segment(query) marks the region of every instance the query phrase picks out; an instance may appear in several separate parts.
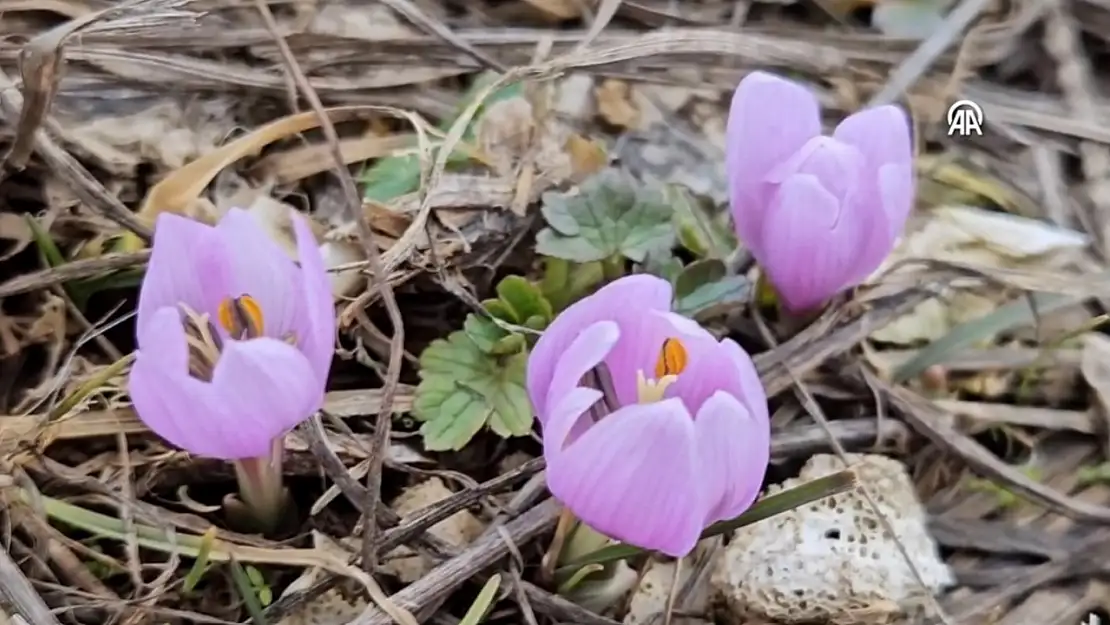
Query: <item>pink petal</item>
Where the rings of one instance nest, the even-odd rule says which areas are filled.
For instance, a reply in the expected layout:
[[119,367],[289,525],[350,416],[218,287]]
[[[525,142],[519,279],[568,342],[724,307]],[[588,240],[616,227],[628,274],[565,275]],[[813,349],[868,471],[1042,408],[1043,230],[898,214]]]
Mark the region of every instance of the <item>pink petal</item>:
[[308,358],[322,385],[326,383],[333,357],[336,328],[335,308],[330,281],[319,246],[306,220],[298,215],[292,218],[300,267],[302,292],[301,297],[302,313],[297,331],[298,345]]
[[545,410],[554,371],[558,360],[583,329],[598,321],[609,320],[617,322],[621,327],[621,336],[635,337],[635,326],[646,310],[670,310],[672,291],[670,282],[644,273],[621,278],[603,287],[593,294],[575,303],[560,313],[542,335],[530,353],[527,369],[527,389],[541,420],[546,419]]
[[700,479],[709,507],[705,525],[736,517],[747,509],[759,494],[769,461],[770,443],[770,423],[753,416],[739,400],[724,392],[717,392],[705,402],[695,421]]
[[798,174],[785,181],[779,189],[764,227],[764,239],[767,243],[763,258],[758,259],[789,311],[802,312],[818,307],[841,291],[854,285],[849,283],[855,270],[856,257],[864,241],[863,224],[854,214],[839,215],[841,207],[836,197],[827,191],[815,175]]
[[229,342],[217,366],[212,384],[188,376],[184,331],[176,311],[165,308],[152,318],[144,334],[145,347],[139,350],[130,373],[128,387],[137,415],[154,432],[175,446],[199,456],[229,459],[256,457],[268,454],[272,440],[312,414],[322,401],[323,393],[306,358],[292,346],[271,338]]
[[854,147],[827,136],[818,136],[811,139],[791,157],[767,174],[767,181],[778,185],[796,174],[807,174],[817,177],[823,188],[837,198],[838,202],[843,203],[857,195],[864,166],[863,156]]
[[248,294],[257,301],[263,311],[265,336],[279,339],[290,332],[295,332],[299,327],[298,315],[303,293],[300,272],[291,258],[274,242],[250,213],[234,207],[225,215],[216,228],[224,242],[232,269],[228,296],[235,297]]
[[[547,481],[549,490],[586,524],[599,532],[622,541],[677,557],[687,555],[696,544],[703,528],[706,506],[698,482],[694,423],[679,400],[672,399],[659,402],[625,407],[594,425],[565,449],[548,455]],[[558,413],[551,416],[555,424],[578,419],[576,412],[585,401],[574,397],[560,406]]]
[[912,131],[909,120],[902,109],[892,104],[859,111],[843,120],[834,131],[835,138],[857,148],[863,154],[868,171],[868,193],[875,193],[884,199],[882,203],[889,223],[891,240],[895,238],[901,231],[912,207],[914,194],[913,147]]
[[762,249],[763,219],[769,208],[769,193],[763,180],[769,172],[796,152],[811,138],[821,133],[820,111],[818,102],[809,89],[795,82],[762,72],[752,72],[741,81],[733,96],[726,130],[726,169],[730,184],[731,209],[739,237],[755,254]]
[[[759,377],[753,361],[749,355],[734,341],[727,338],[721,341],[721,348],[729,357],[738,372],[741,389],[739,393],[731,393],[745,405],[749,413],[755,418],[757,422],[769,424],[769,411],[765,389]],[[722,387],[722,390],[730,390]]]
[[[674,313],[660,314],[656,316],[664,316],[671,330],[660,333],[665,338],[676,338],[681,341],[687,353],[687,365],[671,386],[667,388],[666,397],[677,397],[682,399],[688,411],[695,415],[707,399],[715,393],[722,390],[737,396],[744,394],[743,381],[733,359],[735,354],[724,349],[719,341],[695,321]],[[654,377],[653,368],[661,346],[661,340],[657,340],[655,349],[651,356],[651,364],[646,366],[648,377]]]
[[540,420],[542,424],[546,416],[552,413],[556,404],[560,402],[574,390],[578,388],[582,377],[601,362],[617,342],[621,333],[618,325],[611,321],[600,321],[589,326],[580,333],[558,360],[549,386],[548,403],[543,409],[536,412],[545,415]]
[[137,335],[141,344],[142,328],[158,309],[169,307],[176,308],[183,302],[199,312],[214,311],[220,300],[225,296],[230,270],[221,240],[212,227],[173,213],[160,213],[156,220],[151,257],[141,286],[137,308]]
[[268,441],[288,431],[314,414],[324,403],[323,381],[317,380],[311,364],[303,354],[293,346],[275,339],[260,338],[247,341],[232,341],[226,346],[214,373],[211,394],[225,406],[225,413],[234,419],[236,439],[245,451],[264,439]]

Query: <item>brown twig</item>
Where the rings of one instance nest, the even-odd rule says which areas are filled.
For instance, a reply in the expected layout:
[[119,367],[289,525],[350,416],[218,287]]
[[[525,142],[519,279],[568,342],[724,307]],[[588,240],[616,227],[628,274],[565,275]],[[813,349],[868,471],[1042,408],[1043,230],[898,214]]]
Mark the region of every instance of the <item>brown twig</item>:
[[117,270],[129,268],[144,264],[151,257],[148,249],[131,253],[109,254],[94,258],[73,261],[57,267],[45,269],[17,276],[0,283],[0,299],[11,296],[57,285],[70,281],[90,277]]
[[354,181],[347,169],[339,147],[338,135],[317,94],[312,87],[284,38],[279,32],[275,19],[264,0],[256,0],[255,4],[280,51],[285,67],[320,120],[320,127],[324,134],[334,160],[338,177],[345,196],[349,218],[357,225],[360,240],[364,249],[371,275],[367,285],[369,290],[378,290],[385,306],[392,326],[389,361],[383,391],[383,403],[376,424],[371,449],[370,467],[367,476],[368,499],[363,510],[364,528],[362,555],[364,568],[370,573],[376,568],[379,527],[375,519],[375,512],[380,502],[383,461],[386,453],[392,422],[392,402],[399,379],[403,355],[404,335],[403,320],[393,292],[387,282],[373,234],[362,213],[362,203]]
[[0,596],[17,609],[22,616],[32,625],[60,625],[59,621],[54,617],[49,608],[35,591],[29,582],[4,548],[0,545]]

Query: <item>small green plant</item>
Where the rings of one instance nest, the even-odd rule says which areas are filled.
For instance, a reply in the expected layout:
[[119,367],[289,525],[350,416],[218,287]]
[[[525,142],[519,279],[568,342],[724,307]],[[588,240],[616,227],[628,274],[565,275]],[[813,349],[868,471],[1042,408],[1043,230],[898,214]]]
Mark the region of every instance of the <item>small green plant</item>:
[[529,347],[554,317],[555,311],[539,286],[519,276],[508,276],[497,285],[497,297],[483,302],[485,315],[471,314],[466,317],[463,329],[432,342],[420,356],[420,383],[416,390],[412,416],[423,422],[420,430],[426,449],[433,451],[460,450],[485,426],[501,437],[525,436],[531,431],[533,419],[532,407],[525,388],[525,370]]
[[673,210],[660,190],[656,187],[641,185],[631,176],[611,167],[600,172],[583,183],[577,193],[546,192],[542,198],[542,213],[548,226],[537,234],[536,253],[576,262],[585,263],[623,257],[638,263],[644,261],[648,254],[654,251],[669,250],[675,242],[675,231],[672,221]]

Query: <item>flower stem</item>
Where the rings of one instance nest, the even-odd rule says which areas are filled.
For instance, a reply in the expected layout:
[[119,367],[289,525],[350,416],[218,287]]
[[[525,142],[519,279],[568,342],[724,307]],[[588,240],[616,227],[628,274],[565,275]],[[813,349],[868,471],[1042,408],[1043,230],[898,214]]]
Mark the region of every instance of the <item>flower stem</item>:
[[257,529],[265,534],[276,530],[282,520],[286,502],[286,494],[283,485],[282,463],[284,446],[282,437],[278,437],[273,440],[270,455],[241,459],[234,462],[241,501],[248,510]]

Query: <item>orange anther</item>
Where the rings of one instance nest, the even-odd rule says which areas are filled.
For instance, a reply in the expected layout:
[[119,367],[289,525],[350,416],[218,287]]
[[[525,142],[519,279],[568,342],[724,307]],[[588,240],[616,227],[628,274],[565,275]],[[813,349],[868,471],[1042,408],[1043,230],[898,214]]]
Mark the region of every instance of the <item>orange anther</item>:
[[669,338],[664,341],[655,366],[655,378],[660,379],[667,375],[679,375],[684,371],[688,363],[688,353],[681,341],[675,338]]
[[263,335],[264,323],[262,309],[256,300],[250,296],[245,294],[239,297],[225,299],[219,305],[217,313],[219,324],[226,329],[232,337],[239,339],[257,337]]

